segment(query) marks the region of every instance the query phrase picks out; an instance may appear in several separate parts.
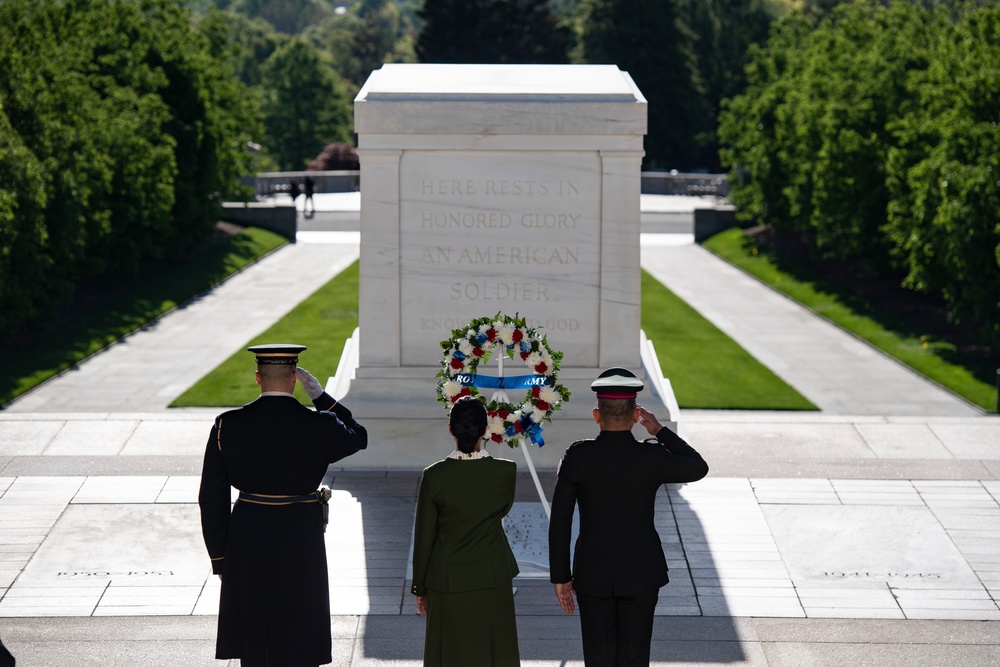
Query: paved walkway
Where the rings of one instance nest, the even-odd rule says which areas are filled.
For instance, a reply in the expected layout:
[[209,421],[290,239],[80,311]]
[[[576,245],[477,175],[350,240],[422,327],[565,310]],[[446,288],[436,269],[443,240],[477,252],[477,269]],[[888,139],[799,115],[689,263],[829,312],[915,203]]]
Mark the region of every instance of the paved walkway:
[[[1000,665],[1000,418],[961,411],[912,376],[896,380],[897,366],[872,353],[855,374],[807,373],[798,367],[820,364],[808,348],[793,352],[797,339],[844,334],[756,289],[752,280],[738,272],[717,283],[727,266],[693,246],[666,247],[644,238],[643,265],[822,408],[822,413],[681,412],[685,433],[713,467],[709,479],[660,491],[656,521],[673,574],[660,599],[653,651],[654,665]],[[13,649],[20,667],[60,665],[222,665],[212,659],[218,586],[205,560],[195,503],[201,454],[214,410],[164,410],[167,401],[355,259],[357,238],[309,229],[296,244],[277,252],[216,289],[0,412],[0,638]],[[330,554],[335,666],[419,666],[423,628],[407,592],[410,540],[418,471],[365,470],[363,452],[352,459],[356,467],[330,471],[335,493],[327,541]],[[543,574],[524,566],[516,598],[523,665],[573,667],[582,665],[577,619],[562,616]],[[531,481],[522,475],[508,530],[521,561],[544,562],[545,520]],[[885,381],[916,398],[903,405],[875,392],[858,404],[849,395]],[[178,354],[189,358],[193,348],[206,355],[177,370]],[[280,294],[288,300],[269,313],[260,308]],[[773,334],[782,336],[777,353],[761,343]],[[554,473],[542,470],[544,492],[551,495]],[[833,344],[844,359],[857,354],[839,340]]]
[[304,234],[300,242],[285,245],[216,288],[169,313],[10,404],[5,411],[21,413],[124,412],[155,412],[165,410],[171,401],[253,338],[279,320],[299,303],[351,264],[358,256],[357,234]]
[[[642,247],[642,266],[667,287],[826,413],[854,415],[939,415],[970,416],[982,414],[981,410],[929,381],[855,337],[721,260],[698,244],[672,245],[657,243],[657,236],[648,236]],[[663,371],[669,377],[669,367]]]

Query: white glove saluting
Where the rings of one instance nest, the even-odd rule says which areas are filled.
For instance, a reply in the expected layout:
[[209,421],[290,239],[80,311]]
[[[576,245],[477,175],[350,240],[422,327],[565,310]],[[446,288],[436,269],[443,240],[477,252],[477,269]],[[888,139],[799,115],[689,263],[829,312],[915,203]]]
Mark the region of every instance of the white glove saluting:
[[305,369],[297,367],[295,372],[298,379],[301,383],[305,391],[312,401],[323,395],[324,390],[319,381]]

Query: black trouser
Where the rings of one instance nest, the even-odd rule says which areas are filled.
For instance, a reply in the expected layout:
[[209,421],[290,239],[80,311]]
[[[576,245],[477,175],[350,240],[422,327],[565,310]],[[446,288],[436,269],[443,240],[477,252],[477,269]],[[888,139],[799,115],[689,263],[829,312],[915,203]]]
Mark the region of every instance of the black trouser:
[[654,614],[658,598],[658,589],[650,592],[630,596],[608,597],[596,597],[576,593],[580,612],[585,667],[648,667],[650,659],[650,647]]

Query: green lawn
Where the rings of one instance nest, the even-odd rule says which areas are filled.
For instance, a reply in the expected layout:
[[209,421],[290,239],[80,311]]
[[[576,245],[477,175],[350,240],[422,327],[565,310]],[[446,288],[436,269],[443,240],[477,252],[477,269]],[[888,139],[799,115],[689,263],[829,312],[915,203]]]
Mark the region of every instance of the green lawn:
[[734,228],[713,236],[704,243],[705,247],[770,286],[784,293],[818,314],[863,339],[918,372],[988,411],[996,411],[995,367],[988,359],[961,354],[954,344],[921,331],[919,322],[909,321],[895,313],[872,309],[855,297],[815,278],[807,268],[779,261],[761,250],[742,230]]
[[124,279],[87,285],[73,301],[48,320],[49,327],[15,341],[0,342],[0,406],[8,402],[200,293],[285,243],[286,239],[263,229],[249,228],[235,235],[215,238],[183,261],[149,263],[137,274]]
[[669,378],[680,408],[767,410],[817,410],[815,406],[644,270],[642,276],[642,328],[653,343],[664,375]]
[[[259,395],[259,390],[254,381],[255,364],[253,355],[245,351],[245,347],[265,343],[286,343],[306,345],[308,349],[299,357],[299,365],[308,370],[322,382],[335,374],[346,341],[358,325],[358,262],[354,264],[319,289],[268,330],[248,341],[228,359],[174,401],[170,407],[210,406],[215,407],[232,407],[251,401]],[[297,382],[295,392],[301,402],[312,404]]]

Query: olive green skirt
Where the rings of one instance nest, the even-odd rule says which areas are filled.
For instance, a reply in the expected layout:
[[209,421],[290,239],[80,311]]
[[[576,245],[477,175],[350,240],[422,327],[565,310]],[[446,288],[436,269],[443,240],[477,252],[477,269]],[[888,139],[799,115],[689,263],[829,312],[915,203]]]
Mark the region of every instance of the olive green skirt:
[[430,590],[428,594],[428,608],[424,652],[424,667],[518,667],[520,663],[512,584],[508,584],[494,588],[458,593],[446,593]]

